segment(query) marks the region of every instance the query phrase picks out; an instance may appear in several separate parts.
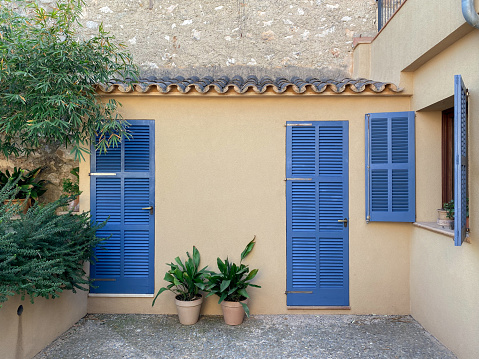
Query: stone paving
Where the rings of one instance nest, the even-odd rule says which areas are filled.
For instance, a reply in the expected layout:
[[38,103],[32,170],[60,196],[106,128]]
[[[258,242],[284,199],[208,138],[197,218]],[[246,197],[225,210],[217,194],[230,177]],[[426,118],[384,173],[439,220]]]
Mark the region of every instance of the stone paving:
[[190,326],[182,326],[175,315],[123,315],[89,314],[35,357],[35,359],[58,358],[196,358],[323,358],[327,359],[346,358],[427,358],[441,359],[457,358],[410,316],[299,315],[257,315],[245,320],[242,325],[234,327],[225,325],[221,316],[202,316],[197,324]]

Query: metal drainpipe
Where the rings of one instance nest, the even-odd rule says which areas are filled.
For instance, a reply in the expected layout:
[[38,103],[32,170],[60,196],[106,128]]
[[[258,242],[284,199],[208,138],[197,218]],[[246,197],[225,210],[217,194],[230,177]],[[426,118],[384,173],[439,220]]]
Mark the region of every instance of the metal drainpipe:
[[479,16],[476,11],[475,9],[474,0],[462,0],[462,12],[465,19],[470,25],[478,29],[479,29]]

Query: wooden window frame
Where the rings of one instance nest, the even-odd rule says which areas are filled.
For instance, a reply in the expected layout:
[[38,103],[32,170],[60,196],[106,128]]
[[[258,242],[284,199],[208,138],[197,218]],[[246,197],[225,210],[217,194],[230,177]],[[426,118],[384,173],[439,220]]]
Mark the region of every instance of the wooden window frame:
[[442,137],[441,139],[442,145],[442,204],[446,203],[454,199],[454,108],[450,108],[442,112]]

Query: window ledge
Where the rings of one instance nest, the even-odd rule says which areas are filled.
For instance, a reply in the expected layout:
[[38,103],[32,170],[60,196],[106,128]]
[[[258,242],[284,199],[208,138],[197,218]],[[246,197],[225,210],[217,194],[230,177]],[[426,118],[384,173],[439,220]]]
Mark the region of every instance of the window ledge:
[[414,222],[413,225],[417,227],[426,229],[430,231],[438,233],[449,237],[454,238],[454,230],[452,230],[446,227],[438,225],[436,222]]
[[101,297],[120,298],[152,298],[156,295],[152,294],[116,294],[96,293],[89,293],[88,296],[91,297]]
[[[454,230],[439,225],[435,222],[414,222],[413,225],[420,228],[423,228],[430,231],[444,235],[449,237],[454,238]],[[470,239],[469,238],[469,228],[466,233],[466,237],[464,241],[466,243],[471,243]]]

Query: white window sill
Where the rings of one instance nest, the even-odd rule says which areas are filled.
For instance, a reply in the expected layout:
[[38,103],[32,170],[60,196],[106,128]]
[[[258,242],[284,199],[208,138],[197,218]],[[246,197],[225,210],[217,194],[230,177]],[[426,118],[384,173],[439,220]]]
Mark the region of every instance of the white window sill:
[[[454,230],[451,229],[447,227],[438,225],[436,222],[414,222],[413,225],[417,227],[421,228],[437,233],[453,238],[454,238]],[[466,243],[470,243],[469,236],[469,232],[468,234],[467,232],[465,241]]]
[[417,227],[426,229],[430,231],[454,238],[454,230],[451,229],[447,227],[438,225],[436,222],[414,222],[413,225]]
[[113,294],[93,293],[89,293],[88,296],[91,297],[96,297],[125,298],[152,298],[156,295],[152,294]]

